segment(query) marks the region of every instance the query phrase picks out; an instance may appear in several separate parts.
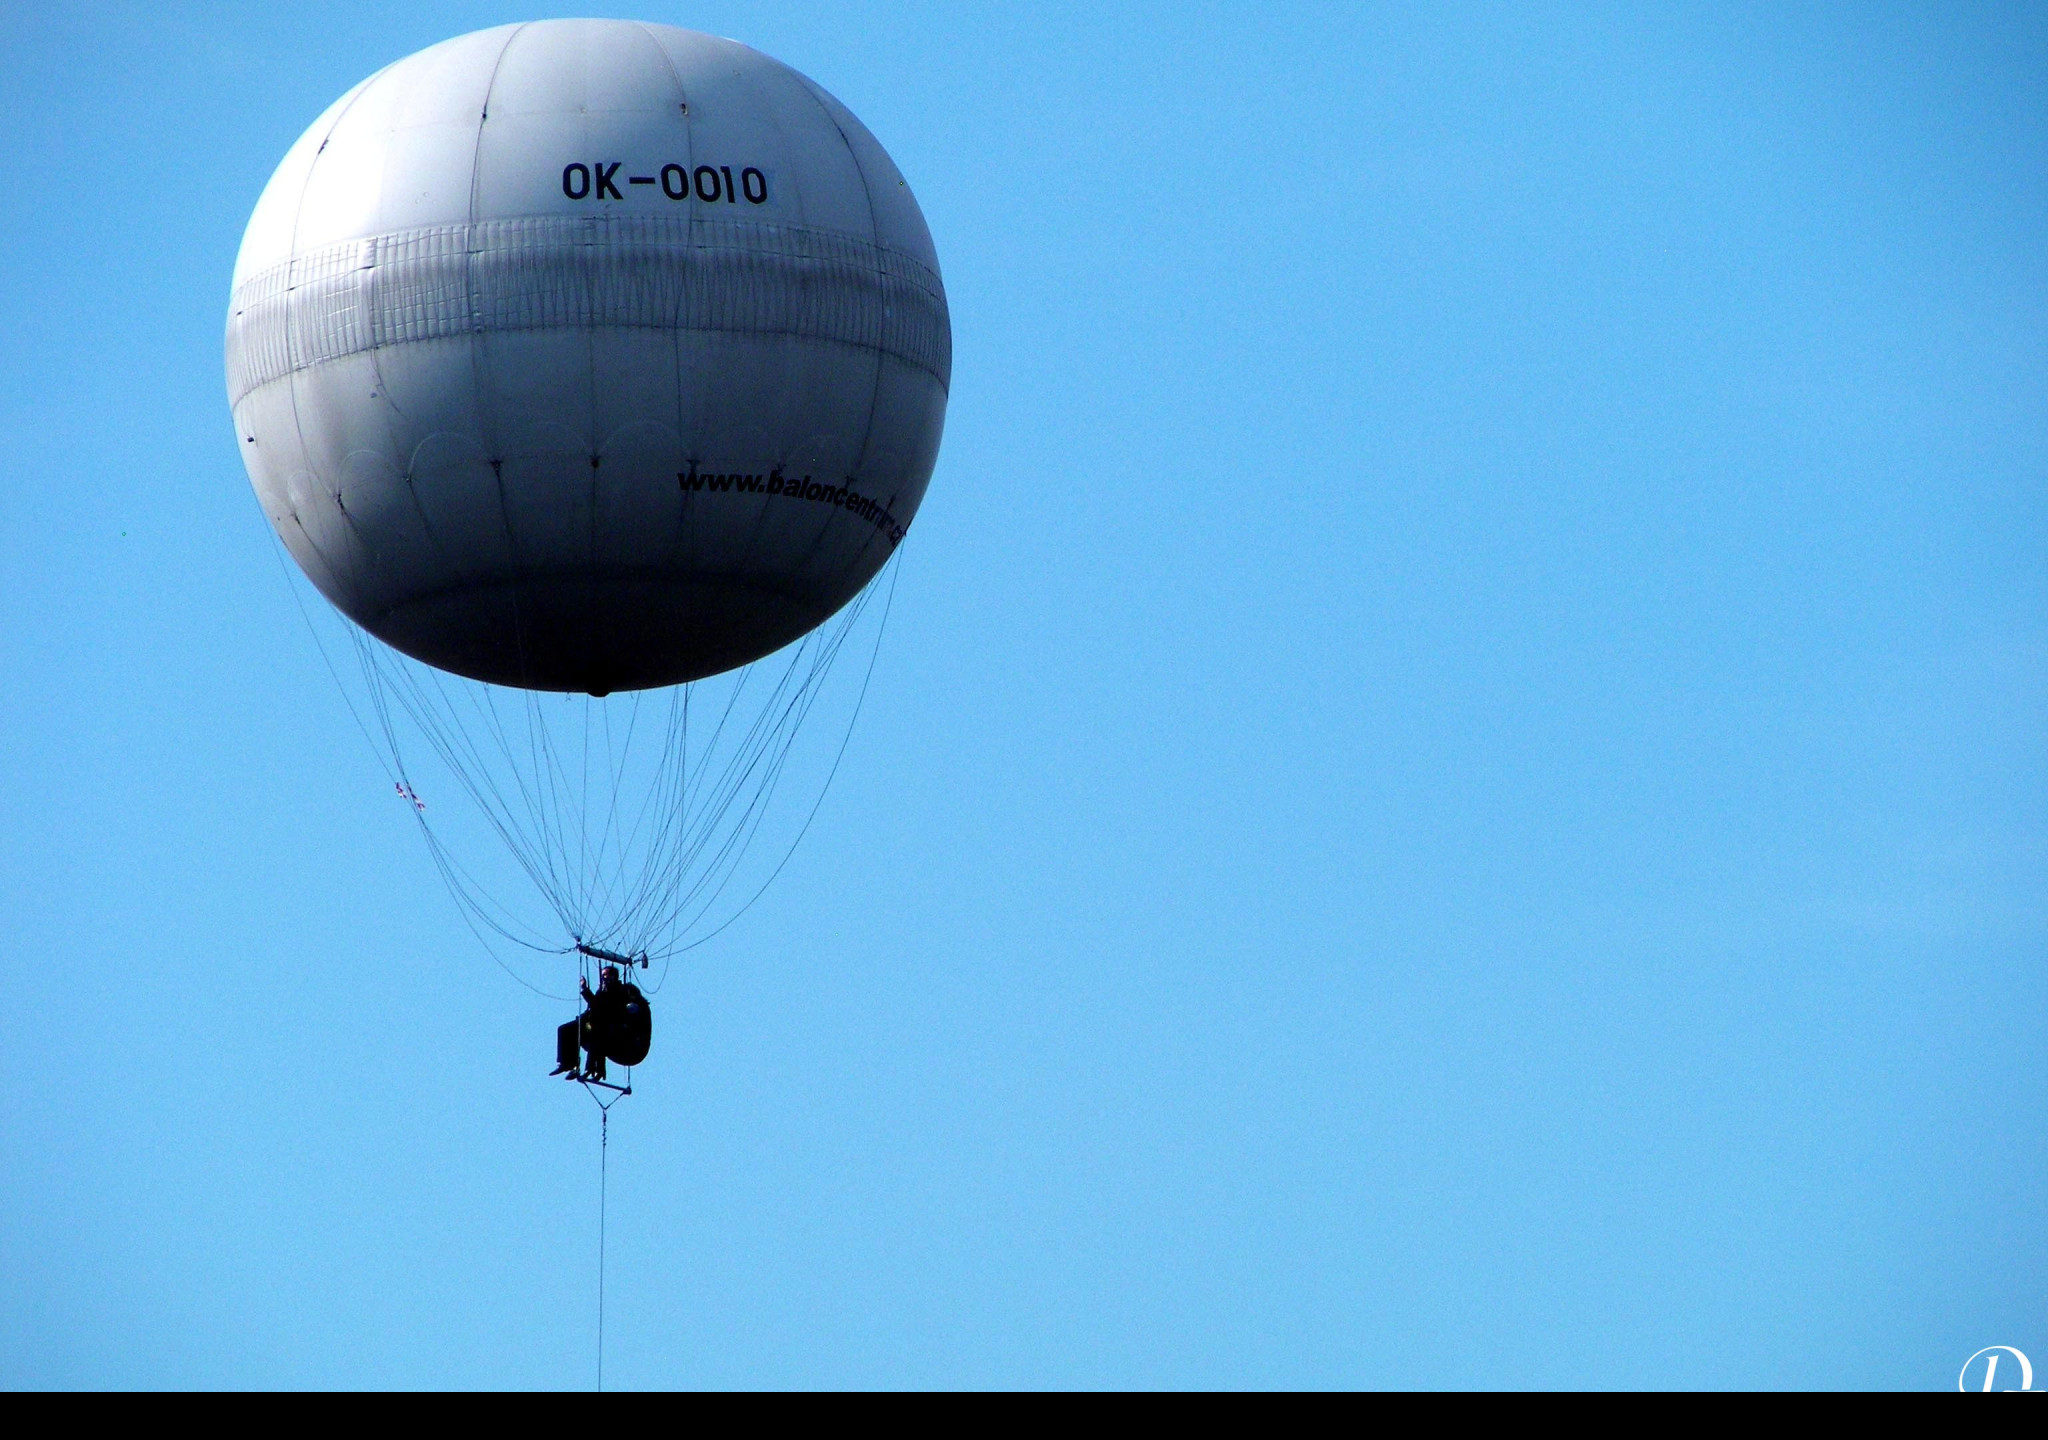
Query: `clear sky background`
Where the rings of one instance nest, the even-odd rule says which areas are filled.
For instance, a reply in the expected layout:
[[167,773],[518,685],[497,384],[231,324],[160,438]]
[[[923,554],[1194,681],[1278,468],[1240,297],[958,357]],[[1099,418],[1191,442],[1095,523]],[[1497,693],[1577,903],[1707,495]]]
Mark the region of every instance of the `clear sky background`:
[[[1942,1386],[1985,1344],[2048,1352],[2048,12],[2038,5],[859,6],[716,3],[639,12],[749,42],[813,76],[864,118],[912,181],[946,269],[957,351],[947,437],[849,759],[808,841],[767,898],[660,995],[655,1053],[612,1127],[608,1382],[626,1385]],[[335,96],[380,65],[452,34],[546,12],[417,0],[386,6],[6,6],[0,57],[0,954],[0,1385],[581,1385],[592,1378],[598,1127],[583,1096],[543,1077],[559,1010],[505,980],[467,933],[306,635],[235,450],[220,359],[229,270],[252,204],[286,147]]]

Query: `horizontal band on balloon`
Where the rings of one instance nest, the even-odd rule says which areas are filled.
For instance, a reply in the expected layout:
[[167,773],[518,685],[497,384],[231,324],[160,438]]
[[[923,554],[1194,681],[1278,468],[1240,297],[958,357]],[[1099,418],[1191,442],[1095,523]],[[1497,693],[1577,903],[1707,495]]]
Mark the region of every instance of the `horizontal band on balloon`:
[[950,383],[951,327],[940,279],[906,253],[842,234],[777,223],[659,217],[536,217],[423,228],[354,240],[306,253],[248,278],[232,295],[226,349],[231,404],[262,385],[315,365],[379,347],[479,332],[591,327],[645,328],[799,336],[881,351]]

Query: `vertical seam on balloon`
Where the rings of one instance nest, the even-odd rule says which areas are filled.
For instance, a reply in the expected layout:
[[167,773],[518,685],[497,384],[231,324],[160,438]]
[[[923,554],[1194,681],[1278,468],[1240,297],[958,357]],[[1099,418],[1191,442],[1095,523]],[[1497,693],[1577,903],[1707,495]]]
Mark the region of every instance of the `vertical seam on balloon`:
[[[600,298],[605,295],[604,274],[611,245],[613,217],[603,209],[602,195],[593,194],[594,211],[586,217],[582,233],[590,243],[572,251],[583,281],[587,413],[584,437],[588,457],[596,461],[602,441],[599,432],[598,368],[596,362],[596,338],[601,321]],[[597,565],[598,464],[592,463],[589,480],[586,537],[586,566]],[[584,99],[589,100],[589,35],[580,35],[585,87]],[[582,107],[584,138],[589,138],[588,106]]]
[[[678,458],[694,469],[698,458],[685,453],[685,428],[683,410],[682,322],[695,260],[695,249],[691,242],[691,220],[686,213],[681,247],[682,261],[669,318],[675,397],[675,432]],[[683,125],[685,164],[694,167],[694,124],[686,106],[688,98],[671,54],[644,22],[636,22],[662,57],[674,83]],[[668,560],[672,564],[682,548],[692,505],[690,494],[681,488],[679,475],[677,522],[668,552]]]
[[[285,280],[285,358],[288,365],[293,364],[294,308],[292,301],[294,277],[298,268],[299,231],[305,202],[313,176],[327,145],[342,122],[381,76],[393,67],[387,65],[361,83],[335,116],[308,164],[294,208],[290,243],[287,249]],[[300,416],[298,390],[300,369],[294,365],[287,382],[293,417],[293,427],[300,458],[308,472],[312,473]],[[294,519],[312,547],[338,583],[344,576],[327,557],[294,509]],[[344,541],[354,534],[354,526],[337,498],[337,509],[344,521]],[[364,597],[359,586],[350,585],[354,601],[359,607]]]
[[[863,197],[869,211],[870,229],[867,240],[880,256],[883,247],[869,178],[850,139],[813,82],[798,73],[799,81],[840,137],[861,184]],[[854,474],[844,478],[852,481],[865,471],[876,411],[879,407],[880,382],[885,356],[880,344],[886,333],[885,323],[878,334],[872,352],[874,366],[869,407],[864,422],[863,438],[854,461]],[[805,559],[806,569],[819,551],[837,516],[836,512],[825,517]],[[848,561],[842,574],[851,572],[874,538],[871,531],[853,558]],[[884,296],[883,309],[886,315],[887,278],[884,274],[881,289]]]
[[[767,307],[763,300],[762,269],[758,250],[731,243],[728,247],[737,258],[738,280],[726,292],[733,309],[725,316],[731,333],[747,335],[756,340],[764,333],[771,333],[762,322]],[[751,566],[757,548],[769,523],[770,503],[764,499],[757,502],[752,522],[739,552],[740,568],[744,571]],[[788,333],[799,336],[803,335],[802,304],[800,299]],[[719,222],[729,240],[734,234],[733,221]],[[809,294],[807,282],[799,293]],[[778,456],[776,467],[778,471],[782,457]]]
[[[362,329],[368,340],[367,355],[377,388],[375,397],[381,400],[389,451],[395,453],[399,436],[392,418],[399,410],[382,370],[381,352],[376,329],[381,285],[378,276],[382,237],[372,237],[367,241],[371,264],[364,267],[357,293],[358,303],[364,311]],[[404,477],[410,489],[412,482],[412,457],[408,455]],[[422,524],[426,526],[426,517],[422,509]],[[427,526],[430,542],[432,538],[431,526]]]
[[[377,324],[381,286],[378,276],[382,236],[367,239],[371,264],[362,268],[362,278],[358,290],[358,302],[364,310],[362,330],[368,341],[366,351],[377,388],[373,398],[380,400],[388,453],[396,453],[400,436],[392,417],[400,413],[381,365],[381,347],[378,343]],[[419,518],[421,529],[430,549],[451,569],[461,568],[454,554],[439,538],[416,485],[414,471],[419,451],[427,443],[423,439],[406,457],[400,478]]]
[[[493,474],[507,551],[514,637],[522,675],[527,669],[516,538],[511,526],[502,471],[502,445],[495,445],[496,416],[486,414],[486,395],[481,372],[483,339],[474,274],[474,259],[476,251],[483,131],[499,71],[510,47],[532,22],[522,22],[512,29],[495,60],[485,89],[473,152],[464,249],[465,298],[470,312],[470,346],[473,398],[480,422],[485,424],[484,446]],[[493,460],[491,450],[501,452]]]
[[[464,234],[464,294],[470,343],[473,396],[479,418],[486,422],[486,434],[482,436],[487,452],[498,447],[493,445],[495,417],[487,415],[479,349],[482,331],[480,305],[475,277],[482,141],[496,79],[511,45],[531,22],[522,22],[512,29],[494,62],[485,90],[472,153],[472,164]],[[513,543],[508,514],[504,517],[508,547]]]
[[[795,302],[775,317],[784,325],[784,332],[799,341],[798,345],[778,347],[778,363],[789,366],[791,349],[808,357],[803,341],[828,330],[823,300],[830,287],[817,285],[818,276],[810,270],[798,269]],[[818,247],[807,238],[816,233],[802,204],[802,189],[784,185],[785,197],[794,189],[799,202],[794,226],[786,222],[775,227],[777,253],[786,258],[812,259]],[[796,153],[782,122],[783,107],[763,106],[762,120],[772,130],[783,153]],[[817,98],[806,79],[797,71],[770,61],[817,105]],[[749,552],[770,508],[764,501],[757,515],[756,531],[748,540]],[[753,319],[758,334],[763,332],[764,306],[757,309]],[[807,236],[806,242],[793,246],[790,240],[795,233]],[[757,247],[762,234],[757,226],[754,232]],[[875,227],[870,203],[870,231]],[[789,457],[786,452],[777,459],[786,463]],[[805,468],[798,456],[798,470]]]
[[[768,501],[757,501],[753,518],[744,542],[739,548],[736,567],[740,574],[750,573],[757,547],[767,524]],[[740,327],[739,316],[757,313],[759,307],[742,301],[735,302],[731,297],[756,278],[743,253],[737,283],[728,288],[725,299],[732,308],[725,317],[729,322],[727,328],[736,334],[748,333]],[[701,199],[693,189],[691,203],[693,220],[689,252],[693,258],[697,250],[695,214]],[[729,224],[729,222],[707,221],[707,225]]]

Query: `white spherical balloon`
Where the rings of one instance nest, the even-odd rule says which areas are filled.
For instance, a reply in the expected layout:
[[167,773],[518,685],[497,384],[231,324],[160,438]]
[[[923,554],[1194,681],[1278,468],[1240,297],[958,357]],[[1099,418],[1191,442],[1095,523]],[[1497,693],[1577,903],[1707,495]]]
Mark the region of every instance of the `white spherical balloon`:
[[743,45],[665,26],[558,20],[482,31],[433,46],[370,77],[333,104],[288,153],[257,204],[235,267],[226,342],[229,398],[252,485],[292,555],[329,600],[371,633],[429,664],[477,679],[546,690],[605,692],[685,682],[753,660],[797,638],[847,602],[880,569],[915,514],[936,460],[950,375],[951,329],[935,253],[920,210],[892,161],[860,122],[811,80]]

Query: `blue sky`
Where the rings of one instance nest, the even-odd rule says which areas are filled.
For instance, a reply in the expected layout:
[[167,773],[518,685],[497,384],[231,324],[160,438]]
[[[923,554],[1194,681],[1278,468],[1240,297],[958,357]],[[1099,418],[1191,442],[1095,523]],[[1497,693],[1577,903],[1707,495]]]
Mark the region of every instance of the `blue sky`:
[[[917,189],[946,271],[957,350],[947,437],[849,758],[806,844],[763,902],[662,992],[655,1053],[612,1134],[607,1382],[659,1386],[1945,1386],[1982,1345],[2048,1346],[2048,15],[2039,6],[840,7],[714,4],[639,14],[742,39],[814,76],[867,121]],[[284,149],[328,102],[375,67],[449,35],[544,11],[417,3],[326,7],[11,7],[1,60],[0,319],[0,911],[6,970],[0,1100],[0,1384],[574,1386],[592,1378],[597,1134],[589,1104],[543,1074],[556,1009],[507,981],[469,937],[306,635],[235,452],[219,348],[228,277],[247,213]]]

